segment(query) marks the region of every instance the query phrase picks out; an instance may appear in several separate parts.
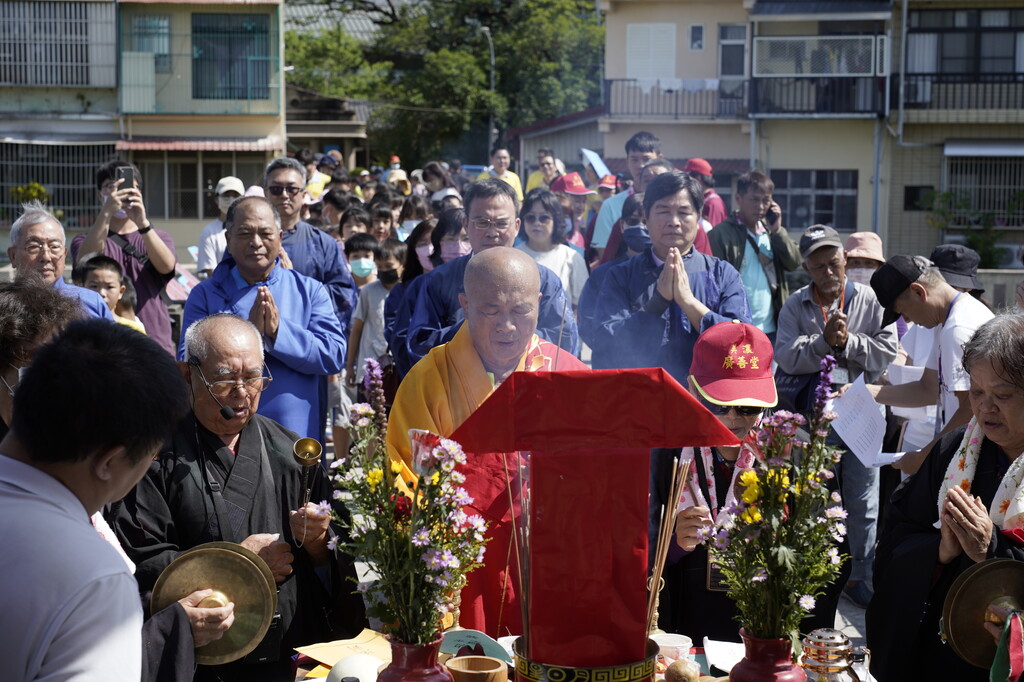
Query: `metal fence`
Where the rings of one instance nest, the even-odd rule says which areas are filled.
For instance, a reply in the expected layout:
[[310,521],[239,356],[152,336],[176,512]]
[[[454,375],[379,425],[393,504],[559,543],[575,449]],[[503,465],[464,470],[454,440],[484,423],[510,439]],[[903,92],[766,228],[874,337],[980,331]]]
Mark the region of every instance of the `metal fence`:
[[813,115],[879,115],[885,113],[885,77],[867,77],[803,78],[756,78],[751,81],[750,116]]
[[[997,74],[909,74],[904,77],[904,106],[912,109],[943,110],[1021,110],[1024,106],[1024,73],[1001,73]],[[900,79],[894,76],[892,80],[893,102],[898,102]]]
[[0,1],[0,85],[37,87],[48,86],[63,86],[116,88],[116,61],[117,57],[115,3],[15,1]]
[[610,116],[617,117],[648,116],[674,119],[689,118],[744,118],[747,112],[746,93],[746,81],[738,80],[700,79],[610,79],[605,81],[605,103]]

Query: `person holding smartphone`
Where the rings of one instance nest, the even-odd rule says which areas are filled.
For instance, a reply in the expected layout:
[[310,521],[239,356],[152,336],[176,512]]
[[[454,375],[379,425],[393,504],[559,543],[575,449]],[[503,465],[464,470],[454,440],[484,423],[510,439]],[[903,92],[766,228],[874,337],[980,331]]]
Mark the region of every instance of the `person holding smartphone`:
[[141,191],[142,181],[140,172],[134,164],[121,160],[113,160],[99,167],[95,175],[97,192],[101,207],[93,225],[86,234],[77,236],[72,240],[71,251],[73,260],[77,265],[98,253],[114,259],[135,288],[137,296],[137,316],[144,325],[149,335],[171,354],[175,354],[175,345],[171,337],[171,322],[169,312],[161,296],[161,292],[174,275],[176,259],[174,243],[169,234],[154,228],[148,218]]
[[781,208],[773,199],[774,184],[768,175],[754,169],[737,178],[736,210],[724,221],[714,226],[708,234],[714,256],[730,263],[739,271],[747,296],[753,324],[766,333],[774,344],[778,316],[783,304],[789,296],[785,273],[799,268],[802,263],[798,247],[782,224]]

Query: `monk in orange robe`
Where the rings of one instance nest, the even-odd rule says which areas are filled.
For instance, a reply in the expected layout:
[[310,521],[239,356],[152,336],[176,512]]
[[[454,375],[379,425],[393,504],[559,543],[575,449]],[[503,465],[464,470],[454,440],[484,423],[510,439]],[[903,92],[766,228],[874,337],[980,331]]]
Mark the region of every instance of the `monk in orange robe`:
[[[403,480],[414,483],[408,429],[424,429],[449,438],[513,371],[587,370],[587,366],[559,347],[540,339],[535,333],[540,297],[540,280],[537,263],[521,251],[506,247],[493,247],[475,255],[467,265],[460,302],[465,314],[465,322],[450,342],[433,349],[411,369],[399,388],[388,423],[387,442],[390,458],[403,464]],[[518,453],[467,454],[465,489],[475,499],[466,512],[482,515],[489,523],[484,566],[471,573],[461,595],[461,626],[486,632],[493,637],[522,633],[522,621],[517,591],[516,550],[513,544],[513,525],[518,509],[508,488],[518,476]]]

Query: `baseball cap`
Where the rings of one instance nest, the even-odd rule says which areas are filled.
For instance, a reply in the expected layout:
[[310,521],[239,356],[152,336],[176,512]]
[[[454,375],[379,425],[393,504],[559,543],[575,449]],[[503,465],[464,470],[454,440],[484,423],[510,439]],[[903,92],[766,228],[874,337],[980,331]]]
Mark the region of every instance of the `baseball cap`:
[[894,301],[913,283],[918,280],[925,270],[933,265],[929,260],[921,256],[901,254],[892,257],[876,270],[872,276],[870,282],[872,288],[879,302],[885,310],[882,321],[882,326],[887,326],[897,320],[901,315],[893,309]]
[[801,257],[805,258],[812,253],[817,250],[824,247],[836,247],[843,250],[843,244],[836,230],[828,226],[819,224],[807,228],[801,236],[799,246]]
[[234,191],[243,196],[246,192],[244,184],[239,178],[232,176],[228,176],[220,179],[215,189],[215,194],[218,196],[228,191]]
[[338,165],[338,161],[334,157],[329,154],[318,154],[315,159],[317,166],[324,165],[335,169]]
[[865,258],[880,262],[885,262],[882,242],[878,234],[871,232],[856,232],[849,236],[845,244],[844,249],[848,258]]
[[683,172],[688,173],[694,172],[702,175],[711,176],[713,175],[713,171],[712,167],[708,161],[702,158],[693,158],[688,160],[683,169]]
[[579,173],[575,172],[571,172],[555,179],[551,184],[551,191],[556,193],[560,192],[571,195],[592,195],[597,193],[587,188]]
[[615,176],[611,174],[608,174],[601,178],[598,187],[602,188],[611,189],[615,189],[617,186],[617,180]]
[[370,174],[369,170],[364,169],[359,172],[358,176],[361,177],[368,177]]
[[716,324],[700,335],[693,348],[690,378],[701,395],[710,402],[721,405],[753,405],[770,408],[778,403],[778,397],[772,369],[773,353],[772,344],[766,335],[755,326],[734,320]]
[[947,283],[956,288],[984,292],[984,287],[976,276],[981,257],[973,250],[963,245],[957,244],[944,244],[936,247],[932,252],[930,257],[935,266],[939,269]]

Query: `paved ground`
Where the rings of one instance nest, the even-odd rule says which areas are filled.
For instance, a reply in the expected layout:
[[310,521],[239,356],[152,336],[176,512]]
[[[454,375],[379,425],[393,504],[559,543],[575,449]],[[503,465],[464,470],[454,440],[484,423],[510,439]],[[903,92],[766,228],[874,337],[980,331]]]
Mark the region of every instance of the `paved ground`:
[[835,628],[844,632],[850,639],[853,646],[865,646],[865,610],[860,608],[844,597],[839,602]]

